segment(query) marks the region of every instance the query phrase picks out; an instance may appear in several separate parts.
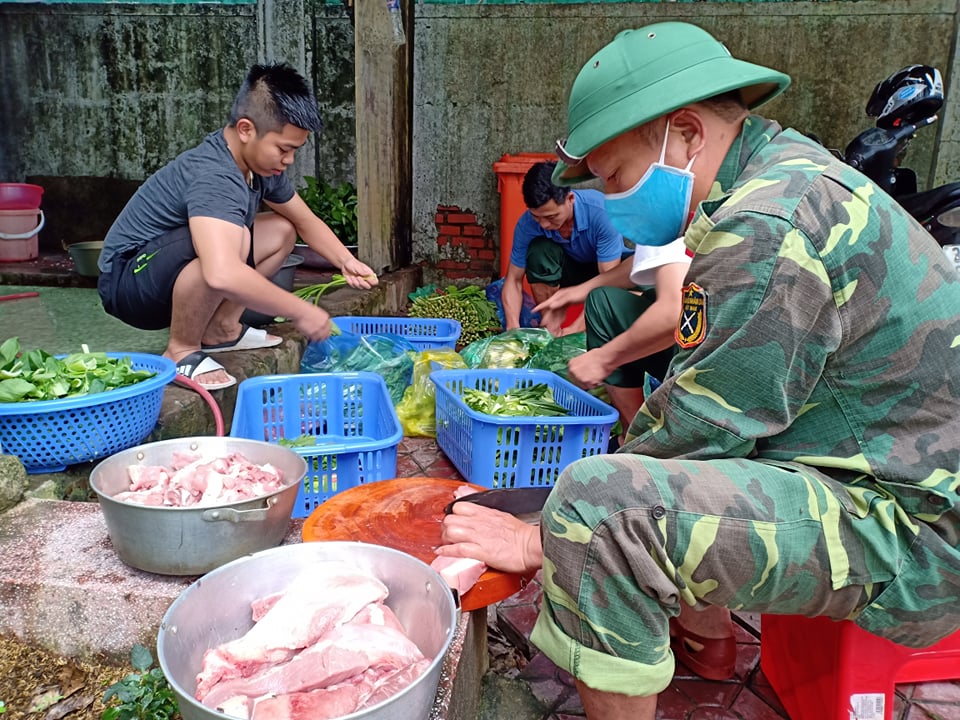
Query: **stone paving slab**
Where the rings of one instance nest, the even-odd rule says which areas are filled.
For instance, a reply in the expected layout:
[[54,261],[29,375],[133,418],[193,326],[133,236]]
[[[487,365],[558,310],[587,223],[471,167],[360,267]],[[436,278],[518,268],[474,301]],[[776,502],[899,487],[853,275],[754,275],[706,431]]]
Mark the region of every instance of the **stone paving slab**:
[[[98,503],[28,499],[6,513],[0,531],[0,631],[68,656],[87,657],[103,652],[126,660],[133,644],[154,645],[161,618],[169,605],[197,576],[166,576],[141,571],[124,564],[115,553]],[[301,523],[294,520],[282,545],[300,541]]]

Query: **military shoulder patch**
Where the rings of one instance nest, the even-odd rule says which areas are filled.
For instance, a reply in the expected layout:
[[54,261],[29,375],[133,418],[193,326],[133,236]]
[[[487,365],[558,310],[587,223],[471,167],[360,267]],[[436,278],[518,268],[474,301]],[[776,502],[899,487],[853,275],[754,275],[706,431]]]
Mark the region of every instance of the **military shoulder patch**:
[[707,294],[705,290],[695,283],[691,283],[682,288],[682,310],[676,333],[676,341],[683,348],[695,347],[705,339],[707,318]]

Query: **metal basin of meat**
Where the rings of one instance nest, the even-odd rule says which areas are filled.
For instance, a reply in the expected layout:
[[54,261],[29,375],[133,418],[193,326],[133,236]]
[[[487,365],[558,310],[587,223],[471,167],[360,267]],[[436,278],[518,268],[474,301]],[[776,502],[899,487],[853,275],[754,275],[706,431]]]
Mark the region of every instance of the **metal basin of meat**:
[[[246,635],[253,625],[251,606],[254,601],[286,590],[302,572],[327,561],[345,562],[378,578],[390,591],[385,603],[393,610],[405,629],[408,637],[431,662],[421,675],[403,689],[379,703],[341,717],[345,720],[428,720],[438,687],[444,658],[451,643],[457,620],[457,608],[452,593],[438,574],[426,564],[410,555],[387,547],[365,543],[321,541],[273,548],[236,560],[213,571],[193,583],[170,605],[161,622],[157,644],[159,664],[178,700],[180,713],[185,720],[224,720],[231,717],[199,702],[195,696],[205,653],[213,648]],[[294,614],[288,621],[304,626],[309,620]]]
[[[290,449],[260,441],[222,437],[191,437],[148,443],[115,454],[95,466],[90,475],[90,486],[97,495],[114,549],[124,563],[145,571],[168,575],[199,575],[242,556],[279,545],[288,530],[299,483],[306,473],[306,461]],[[175,454],[198,454],[222,458],[237,452],[256,465],[270,464],[282,473],[282,485],[278,490],[250,499],[213,506],[170,507],[145,505],[114,499],[116,495],[130,488],[128,468],[132,466],[170,466]]]

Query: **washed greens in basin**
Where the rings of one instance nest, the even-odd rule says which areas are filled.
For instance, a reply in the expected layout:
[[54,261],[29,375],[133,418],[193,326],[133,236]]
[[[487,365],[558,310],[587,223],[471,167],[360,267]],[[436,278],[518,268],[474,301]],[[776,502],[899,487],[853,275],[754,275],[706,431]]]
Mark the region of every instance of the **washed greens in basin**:
[[58,358],[41,349],[22,351],[18,338],[13,337],[0,344],[0,403],[9,403],[29,401],[56,400],[104,392],[114,389],[133,385],[154,376],[155,371],[134,369],[130,357],[108,357],[106,353],[85,351]]

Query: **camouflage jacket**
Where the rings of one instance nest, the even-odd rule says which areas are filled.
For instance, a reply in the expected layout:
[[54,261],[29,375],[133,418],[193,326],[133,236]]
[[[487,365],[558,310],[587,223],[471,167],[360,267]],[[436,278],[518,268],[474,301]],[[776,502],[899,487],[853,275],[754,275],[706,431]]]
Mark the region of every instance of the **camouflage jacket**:
[[737,457],[811,465],[842,482],[856,505],[860,491],[891,500],[897,520],[909,527],[917,520],[927,523],[954,548],[958,542],[958,475],[960,444],[960,279],[932,238],[887,195],[866,178],[796,131],[782,130],[777,124],[751,115],[723,162],[710,198],[698,208],[684,241],[696,253],[685,282],[683,311],[676,331],[680,349],[662,386],[649,396],[632,424],[625,451],[656,457],[703,459]]

